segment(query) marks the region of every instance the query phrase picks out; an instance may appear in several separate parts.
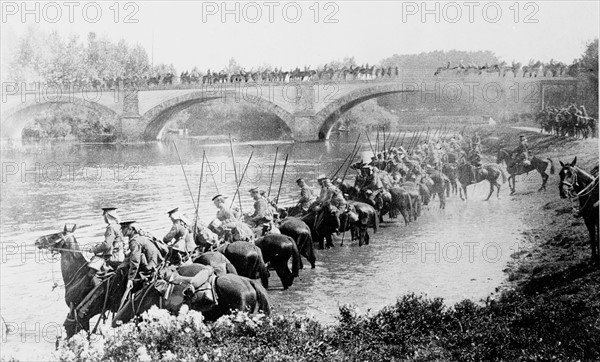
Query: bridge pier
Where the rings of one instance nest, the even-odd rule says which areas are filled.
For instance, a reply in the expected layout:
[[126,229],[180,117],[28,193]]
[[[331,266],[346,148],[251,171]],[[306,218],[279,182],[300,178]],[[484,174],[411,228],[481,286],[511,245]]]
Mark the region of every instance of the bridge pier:
[[137,115],[123,115],[119,120],[118,140],[128,142],[134,142],[143,141],[143,135],[146,125],[142,120],[141,116]]
[[319,129],[320,131],[320,124],[318,124],[314,116],[299,115],[294,117],[293,124],[291,128],[293,132],[293,137],[295,141],[300,142],[305,142],[316,141],[320,140]]
[[120,141],[131,142],[143,141],[143,136],[146,125],[139,113],[139,105],[138,90],[132,90],[126,92],[123,97],[123,112],[119,119],[119,127],[118,138]]

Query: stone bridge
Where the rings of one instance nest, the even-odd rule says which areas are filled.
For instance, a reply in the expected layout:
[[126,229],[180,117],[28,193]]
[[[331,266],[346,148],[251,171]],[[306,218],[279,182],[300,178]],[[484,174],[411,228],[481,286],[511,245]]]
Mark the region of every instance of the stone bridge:
[[386,95],[403,93],[402,102],[423,103],[424,108],[440,110],[453,103],[461,102],[471,115],[478,114],[495,118],[506,118],[514,114],[535,112],[544,105],[544,93],[548,86],[563,87],[571,94],[577,95],[577,81],[572,78],[502,78],[490,75],[454,77],[438,77],[423,75],[402,75],[392,78],[344,82],[325,80],[313,82],[281,83],[247,83],[200,85],[186,88],[176,87],[169,89],[75,90],[63,90],[43,84],[25,85],[5,83],[2,90],[1,136],[5,138],[20,138],[23,128],[39,112],[55,105],[70,104],[88,109],[116,122],[121,141],[159,140],[172,116],[194,104],[211,101],[238,102],[247,102],[274,114],[285,124],[295,141],[307,141],[327,139],[333,127],[343,113],[361,102]]

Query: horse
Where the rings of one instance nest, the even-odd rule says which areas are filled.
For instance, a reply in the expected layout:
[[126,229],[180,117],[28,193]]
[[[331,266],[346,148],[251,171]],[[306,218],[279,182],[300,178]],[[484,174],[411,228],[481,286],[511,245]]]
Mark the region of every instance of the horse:
[[[369,244],[370,238],[367,228],[372,227],[376,233],[379,226],[379,218],[376,209],[372,206],[366,203],[355,201],[348,201],[348,203],[345,211],[341,213],[339,218],[340,220],[339,232],[351,231],[351,240],[358,240],[361,247],[364,244]],[[343,246],[343,237],[341,245]]]
[[[69,337],[81,329],[89,330],[89,319],[92,316],[101,312],[100,310],[86,318],[78,318],[77,307],[87,300],[86,296],[93,290],[93,286],[91,282],[91,278],[88,274],[88,261],[85,259],[73,233],[77,225],[73,225],[70,229],[66,223],[63,230],[64,231],[40,237],[35,242],[35,246],[39,249],[47,249],[53,253],[59,253],[61,257],[61,270],[65,287],[65,301],[70,310],[67,316],[65,323],[66,330]],[[100,284],[97,289],[99,293],[105,292],[108,278]],[[114,283],[112,287],[118,287]]]
[[[281,234],[289,236],[294,240],[301,256],[303,256],[310,262],[312,270],[315,268],[316,257],[314,252],[312,235],[310,227],[305,222],[298,218],[293,217],[289,217],[282,221],[279,227]],[[299,268],[303,269],[302,259],[300,257],[299,264]]]
[[[485,201],[488,201],[494,190],[495,185],[497,189],[497,196],[499,199],[499,194],[501,186],[498,182],[499,177],[502,176],[502,184],[506,183],[506,176],[503,170],[498,165],[492,164],[483,165],[480,171],[476,173],[476,180],[473,180],[473,176],[472,165],[465,163],[458,166],[458,179],[461,184],[461,189],[459,189],[460,196],[463,201],[467,199],[467,186],[487,180],[490,184],[490,191]],[[463,196],[463,190],[464,192],[464,199]]]
[[264,261],[261,249],[252,243],[244,241],[237,241],[232,243],[225,243],[218,247],[217,251],[223,254],[233,265],[239,275],[252,279],[260,279],[264,287],[268,289],[268,284],[269,272]]
[[422,203],[419,191],[419,185],[413,182],[407,182],[399,187],[397,186],[392,187],[389,191],[392,196],[392,207],[400,213],[403,216],[406,226],[412,221],[416,221],[418,216],[420,216]]
[[[538,192],[546,189],[546,184],[549,176],[545,171],[550,163],[550,174],[554,174],[555,170],[553,162],[549,157],[547,162],[534,156],[530,161],[530,164],[526,165],[519,163],[506,149],[500,149],[497,154],[496,163],[499,164],[506,161],[506,168],[510,176],[508,178],[509,187],[511,188],[511,195],[515,194],[516,182],[516,178],[515,176],[535,170],[542,176],[542,184],[538,190]],[[512,184],[510,183],[512,178]]]
[[214,251],[210,251],[199,254],[199,256],[193,256],[193,263],[212,266],[216,275],[219,276],[226,274],[238,274],[236,269],[234,265],[222,254],[218,252]]
[[[293,279],[299,275],[300,255],[296,243],[290,236],[279,234],[270,234],[256,240],[255,243],[261,250],[264,258],[264,261],[274,268],[282,283],[284,290],[288,289],[293,283]],[[291,257],[292,261],[292,270],[290,271],[288,264]]]
[[[156,283],[151,283],[145,286],[130,299],[126,302],[113,319],[112,326],[116,327],[120,322],[125,323],[129,321],[134,317],[143,313],[155,305],[165,309],[172,313],[177,313],[183,304],[187,304],[191,309],[201,311],[207,320],[213,321],[233,310],[247,311],[252,313],[259,312],[270,314],[270,305],[266,290],[256,281],[234,274],[227,274],[214,278],[214,290],[217,303],[207,308],[206,304],[194,299],[195,290],[185,283],[171,283],[172,289],[167,300],[156,288]],[[184,278],[195,276],[206,267],[198,264],[188,264],[178,268],[177,273]]]
[[440,202],[440,209],[445,209],[446,200],[446,196],[445,194],[450,187],[450,181],[448,177],[440,171],[435,170],[428,175],[428,178],[432,180],[432,184],[429,187],[429,191],[432,197],[438,195]]
[[450,197],[450,191],[452,191],[452,194],[455,195],[458,193],[457,178],[457,164],[455,163],[444,163],[442,167],[442,172],[445,176],[446,175],[449,180],[451,187],[452,188],[447,188],[447,197]]
[[311,231],[311,237],[313,241],[318,242],[319,245],[319,249],[333,247],[332,235],[339,226],[338,219],[336,216],[336,212],[327,204],[318,212],[310,212],[299,219],[308,225]]
[[599,218],[599,205],[598,207],[599,193],[597,167],[595,169],[595,176],[587,172],[576,166],[577,157],[570,163],[565,164],[560,160],[561,169],[559,172],[560,181],[559,186],[559,193],[561,198],[578,198],[579,204],[579,215],[583,217],[586,226],[589,234],[592,253],[591,262],[600,266],[600,257]]

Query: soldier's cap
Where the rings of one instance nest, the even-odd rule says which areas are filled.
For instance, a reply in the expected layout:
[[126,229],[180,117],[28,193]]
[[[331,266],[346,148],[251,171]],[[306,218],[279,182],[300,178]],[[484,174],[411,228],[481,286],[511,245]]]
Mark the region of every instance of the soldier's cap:
[[215,195],[211,200],[211,201],[215,201],[216,199],[221,198],[225,199],[228,197],[221,195],[223,194],[217,194],[219,195]]
[[134,227],[137,226],[137,222],[134,220],[128,220],[130,221],[125,221],[120,223],[121,228],[125,228],[129,227],[133,225]]
[[176,208],[175,208],[167,212],[167,213],[169,216],[174,213],[179,211],[178,207]]
[[253,187],[255,188],[252,188],[248,191],[251,193],[258,193],[259,191],[258,187]]
[[518,136],[521,138],[525,138],[527,136],[523,135]]
[[115,207],[105,207],[101,209],[105,212],[107,212],[117,210],[117,208]]
[[300,181],[304,181],[304,178],[298,178],[296,181],[296,183],[299,183]]
[[320,175],[317,180],[318,181],[322,181],[326,179],[327,179],[329,178],[325,175]]

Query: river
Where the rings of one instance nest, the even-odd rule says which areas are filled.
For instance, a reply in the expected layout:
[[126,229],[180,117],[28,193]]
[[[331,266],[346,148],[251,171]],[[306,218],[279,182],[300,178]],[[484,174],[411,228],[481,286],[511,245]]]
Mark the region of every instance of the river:
[[[51,358],[55,338],[68,310],[64,302],[64,288],[58,260],[36,250],[33,244],[36,238],[62,230],[65,223],[77,223],[76,238],[81,245],[100,242],[105,228],[100,209],[106,206],[118,207],[122,220],[137,220],[145,230],[161,238],[172,225],[165,212],[177,206],[189,217],[193,217],[194,205],[173,143],[157,143],[133,145],[116,145],[45,142],[14,146],[3,144],[0,216],[1,262],[1,315],[12,331],[2,339],[2,356],[30,360]],[[525,228],[508,197],[482,202],[489,188],[487,183],[469,187],[469,201],[463,202],[456,196],[450,196],[445,210],[439,210],[437,199],[424,208],[422,218],[406,227],[399,219],[384,223],[369,245],[360,247],[345,236],[344,246],[340,246],[341,234],[337,239],[335,248],[317,251],[316,269],[303,269],[291,289],[283,291],[275,272],[271,273],[269,296],[277,311],[308,314],[325,323],[334,323],[339,305],[353,304],[362,312],[377,311],[407,293],[425,294],[429,297],[443,297],[448,306],[465,298],[477,301],[493,293],[505,278],[503,271],[512,253],[518,250],[520,232]],[[319,174],[332,174],[353,147],[354,139],[346,136],[326,142],[312,143],[234,143],[235,160],[242,170],[252,152],[252,159],[241,188],[242,209],[250,212],[252,203],[248,190],[252,185],[268,189],[275,152],[279,155],[270,195],[277,195],[284,159],[288,154],[288,165],[281,189],[280,205],[292,204],[299,195],[295,180],[302,175],[317,192],[315,180]],[[217,211],[210,200],[217,193],[234,196],[235,178],[229,144],[203,145],[195,141],[179,140],[177,146],[192,194],[196,198],[204,150],[212,167],[212,172],[205,171],[200,198],[199,216],[207,223]],[[368,143],[362,145],[361,155],[366,161],[371,154]],[[355,175],[348,172],[348,180]]]

